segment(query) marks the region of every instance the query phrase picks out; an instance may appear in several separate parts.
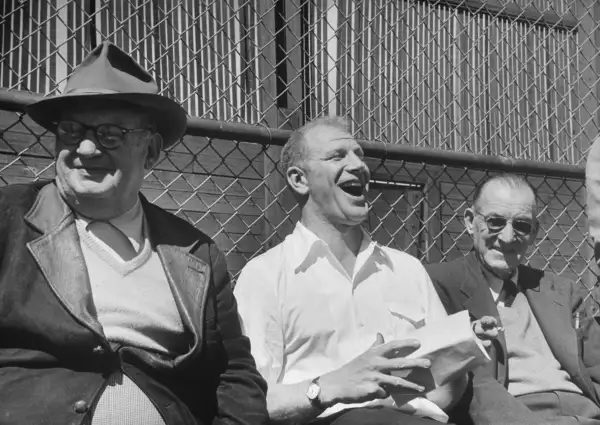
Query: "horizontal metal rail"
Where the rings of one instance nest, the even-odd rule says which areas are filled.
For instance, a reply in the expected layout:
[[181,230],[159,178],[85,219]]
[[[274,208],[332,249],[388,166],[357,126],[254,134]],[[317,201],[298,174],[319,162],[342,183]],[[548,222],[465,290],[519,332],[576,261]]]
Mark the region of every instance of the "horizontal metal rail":
[[[585,177],[585,166],[545,162],[496,156],[491,156],[437,149],[415,147],[401,144],[365,141],[359,141],[367,157],[391,160],[475,169],[570,178],[581,180]],[[186,134],[196,136],[232,140],[267,145],[283,146],[293,131],[269,128],[265,126],[212,120],[195,117],[188,117]],[[23,112],[26,105],[43,98],[41,95],[18,91],[0,89],[0,109],[15,112]]]
[[557,13],[551,10],[545,10],[541,11],[536,7],[532,5],[522,6],[516,2],[508,2],[504,0],[423,0],[436,5],[443,5],[453,7],[473,13],[479,13],[512,21],[522,22],[538,26],[572,32],[577,31],[578,23],[578,19],[569,10],[559,16]]

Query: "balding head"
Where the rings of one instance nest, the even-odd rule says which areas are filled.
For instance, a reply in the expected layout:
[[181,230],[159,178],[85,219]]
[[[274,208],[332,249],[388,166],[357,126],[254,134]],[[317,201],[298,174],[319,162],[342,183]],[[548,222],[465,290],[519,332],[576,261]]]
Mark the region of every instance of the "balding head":
[[294,133],[282,151],[281,166],[285,173],[286,181],[302,210],[302,218],[305,223],[312,222],[328,223],[339,229],[343,228],[348,229],[358,225],[365,219],[368,212],[367,192],[370,173],[364,159],[364,153],[361,146],[347,129],[346,121],[339,118],[322,118],[308,124]]
[[310,139],[319,137],[319,130],[326,128],[332,128],[344,131],[348,131],[348,123],[346,119],[339,117],[323,117],[310,122],[294,131],[282,149],[279,166],[285,176],[289,168],[293,166],[301,167],[305,166],[304,161],[308,153],[307,143]]
[[487,178],[476,188],[473,198],[473,206],[477,207],[481,202],[485,192],[498,186],[498,185],[508,187],[508,188],[520,191],[526,191],[532,194],[533,201],[534,213],[537,213],[537,205],[536,201],[535,190],[528,181],[522,177],[515,174],[503,173],[505,174],[494,175]]

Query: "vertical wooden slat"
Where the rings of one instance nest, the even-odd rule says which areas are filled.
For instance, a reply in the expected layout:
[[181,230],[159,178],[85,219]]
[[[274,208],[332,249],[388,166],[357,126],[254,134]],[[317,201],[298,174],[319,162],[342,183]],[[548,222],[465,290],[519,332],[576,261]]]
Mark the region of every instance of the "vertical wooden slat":
[[[10,87],[10,73],[9,69],[11,63],[10,56],[6,54],[11,48],[11,43],[13,39],[11,29],[15,26],[6,24],[2,26],[2,37],[0,41],[0,47],[4,55],[2,66],[0,66],[0,87]],[[13,0],[6,0],[0,4],[0,8],[2,15],[7,22],[11,22],[13,17],[9,17],[9,13],[13,10],[12,5]]]
[[31,4],[29,20],[30,20],[29,45],[29,53],[30,61],[28,70],[29,74],[29,79],[28,86],[32,92],[40,92],[40,63],[38,59],[40,50],[39,47],[39,34],[40,30],[39,23],[39,5],[35,4]]
[[40,78],[39,93],[47,93],[50,89],[48,74],[50,71],[49,66],[47,46],[48,42],[47,40],[50,36],[49,25],[47,21],[46,12],[49,4],[40,2],[38,6],[38,14],[40,25],[39,32],[40,30],[39,43],[39,57],[41,61],[40,68]]
[[[328,81],[329,84],[336,84],[332,88],[332,94],[328,111],[329,116],[336,114],[335,104],[339,105],[337,112],[341,115],[346,115],[351,114],[353,101],[352,92],[351,88],[353,84],[351,78],[353,71],[351,60],[352,56],[350,52],[353,41],[353,28],[351,23],[352,9],[353,5],[352,2],[342,3],[331,12],[332,17],[336,15],[335,19],[338,20],[338,39],[335,48],[335,56],[338,60],[337,74]],[[335,96],[335,88],[339,92]]]
[[285,43],[285,64],[287,80],[286,85],[286,98],[287,110],[282,111],[282,125],[298,124],[303,121],[301,106],[303,87],[304,82],[301,74],[303,56],[301,39],[303,35],[301,22],[302,16],[299,0],[285,1],[285,18],[286,24],[283,30],[286,32]]
[[28,82],[29,79],[25,76],[30,69],[30,39],[29,35],[30,33],[30,3],[23,3],[19,9],[19,16],[20,24],[19,28],[20,56],[20,60],[14,64],[17,66],[19,83],[18,89],[29,91]]
[[466,30],[466,22],[464,14],[459,14],[456,10],[453,14],[453,35],[454,41],[452,50],[453,54],[452,62],[453,70],[452,86],[453,98],[452,100],[453,112],[452,116],[454,128],[453,137],[454,135],[453,149],[459,151],[473,151],[473,147],[469,143],[472,137],[472,118],[471,114],[472,108],[472,91],[468,83],[471,79],[471,73],[472,63],[468,58],[470,38]]
[[[261,90],[261,96],[262,112],[260,122],[268,126],[276,126],[278,117],[277,109],[273,106],[277,93],[276,75],[273,71],[273,66],[276,62],[276,46],[274,42],[275,26],[275,9],[274,0],[266,0],[257,3],[257,11],[260,17],[260,23],[257,29],[259,58],[259,79],[262,83]],[[277,195],[286,185],[276,169],[275,159],[279,156],[280,147],[269,147],[261,157],[263,162],[264,196],[264,226],[263,233],[265,240],[275,232],[276,226],[285,219],[285,212],[276,204],[268,206],[275,201]],[[267,249],[282,239],[273,237],[267,245]],[[258,163],[255,167],[259,169]]]
[[58,19],[56,19],[55,42],[57,46],[56,67],[56,75],[55,80],[58,86],[58,91],[62,93],[66,82],[66,77],[71,71],[69,64],[70,57],[69,54],[69,45],[66,41],[69,35],[69,31],[67,25],[69,21],[68,16],[68,11],[66,5],[68,0],[57,0],[56,4]]

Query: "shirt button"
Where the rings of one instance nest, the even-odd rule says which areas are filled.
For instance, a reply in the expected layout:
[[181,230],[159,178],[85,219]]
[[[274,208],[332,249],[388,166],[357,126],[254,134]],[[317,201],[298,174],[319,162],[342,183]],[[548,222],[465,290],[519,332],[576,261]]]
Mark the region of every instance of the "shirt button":
[[105,352],[104,348],[100,345],[97,346],[92,349],[94,350],[92,350],[95,355],[101,355],[105,353]]
[[89,408],[87,403],[83,400],[78,400],[80,401],[75,402],[73,408],[74,406],[74,411],[77,413],[85,413],[87,412]]

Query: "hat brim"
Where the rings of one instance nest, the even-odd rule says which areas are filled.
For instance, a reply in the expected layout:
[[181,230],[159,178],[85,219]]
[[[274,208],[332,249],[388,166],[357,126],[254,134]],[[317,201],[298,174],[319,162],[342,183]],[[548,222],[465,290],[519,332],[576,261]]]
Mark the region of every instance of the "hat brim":
[[68,109],[73,103],[85,100],[105,100],[124,101],[143,107],[151,116],[156,126],[157,131],[163,138],[163,149],[167,149],[183,137],[187,123],[187,114],[184,108],[172,99],[157,94],[139,93],[77,93],[49,97],[26,106],[25,111],[37,123],[48,130],[53,132],[62,112]]

